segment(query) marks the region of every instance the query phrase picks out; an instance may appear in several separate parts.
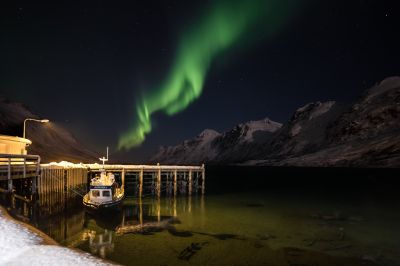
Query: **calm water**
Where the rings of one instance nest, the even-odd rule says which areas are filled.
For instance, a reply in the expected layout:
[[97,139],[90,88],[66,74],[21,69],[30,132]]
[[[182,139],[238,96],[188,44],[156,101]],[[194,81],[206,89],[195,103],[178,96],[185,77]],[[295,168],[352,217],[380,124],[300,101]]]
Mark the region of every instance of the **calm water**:
[[[306,184],[290,186],[287,180],[278,183],[266,181],[263,174],[236,172],[228,178],[216,170],[208,179],[207,186],[208,192],[205,196],[197,195],[190,197],[166,198],[146,198],[142,200],[127,197],[121,211],[98,215],[86,213],[79,203],[70,208],[67,212],[44,219],[36,216],[31,222],[65,246],[76,248],[117,263],[128,265],[400,265],[400,202],[396,196],[388,197],[369,184],[368,188],[352,183],[344,190],[343,183],[336,186],[324,186],[325,182],[312,187],[313,181]],[[337,179],[344,183],[347,177]]]

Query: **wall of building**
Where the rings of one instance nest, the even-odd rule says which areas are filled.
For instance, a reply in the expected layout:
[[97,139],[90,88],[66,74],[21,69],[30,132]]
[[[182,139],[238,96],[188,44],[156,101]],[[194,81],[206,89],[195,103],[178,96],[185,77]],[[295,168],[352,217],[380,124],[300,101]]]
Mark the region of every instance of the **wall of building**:
[[28,145],[32,144],[32,142],[28,139],[17,137],[4,135],[0,135],[0,154],[10,154],[23,155],[27,154],[27,149],[26,149]]

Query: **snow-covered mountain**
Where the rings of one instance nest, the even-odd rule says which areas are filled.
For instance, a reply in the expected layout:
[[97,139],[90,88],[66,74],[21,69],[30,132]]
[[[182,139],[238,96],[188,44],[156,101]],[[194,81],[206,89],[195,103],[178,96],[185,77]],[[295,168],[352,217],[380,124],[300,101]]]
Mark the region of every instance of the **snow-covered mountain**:
[[236,126],[232,129],[221,134],[214,130],[210,129],[205,130],[193,139],[187,140],[176,146],[164,147],[160,147],[159,151],[149,160],[152,162],[190,164],[202,162],[215,162],[236,161],[246,157],[247,149],[253,144],[265,141],[274,132],[280,128],[281,124],[266,118],[258,121],[250,121]]
[[326,128],[337,119],[346,107],[333,101],[326,102],[319,102],[309,103],[304,106],[297,109],[290,119],[273,137],[270,142],[266,144],[257,157],[260,158],[285,158],[289,156],[294,156],[319,150],[326,142]]
[[213,146],[216,147],[217,155],[213,161],[215,163],[220,163],[242,161],[254,157],[255,153],[258,153],[258,147],[269,141],[272,137],[274,133],[282,127],[282,124],[271,120],[268,118],[256,121],[251,121],[237,125],[232,129],[224,133],[218,138],[213,141]]
[[213,141],[217,138],[221,136],[221,134],[214,130],[210,129],[206,129],[193,139],[191,140],[187,140],[180,144],[181,145],[166,147],[160,147],[156,155],[149,159],[153,162],[160,162],[169,164],[180,163],[189,163],[209,161],[213,161],[218,153],[213,145]]
[[330,131],[331,142],[345,142],[354,140],[359,141],[390,134],[395,134],[399,133],[400,127],[400,77],[390,77],[377,84],[370,89],[366,91],[362,97],[346,112],[342,114],[332,127]]
[[221,134],[215,132],[210,138],[204,138],[200,135],[195,139],[186,141],[176,146],[160,149],[152,159],[153,162],[172,163],[200,163],[204,162],[220,164],[272,165],[309,166],[349,166],[372,167],[400,167],[400,77],[390,77],[377,84],[365,92],[359,100],[352,105],[339,104],[333,101],[310,103],[296,110],[290,120],[283,125],[268,119],[241,124],[226,132]]
[[[58,161],[64,160],[74,162],[94,162],[98,157],[99,155],[87,149],[81,144],[75,138],[68,130],[53,122],[47,124],[35,123],[27,123],[27,135],[26,137],[32,141],[32,145],[28,147],[28,154],[39,154],[43,162]],[[30,118],[41,119],[37,115],[32,113],[27,107],[20,103],[10,101],[3,97],[0,97],[0,134],[16,136],[21,136],[23,128],[23,122],[25,118]]]

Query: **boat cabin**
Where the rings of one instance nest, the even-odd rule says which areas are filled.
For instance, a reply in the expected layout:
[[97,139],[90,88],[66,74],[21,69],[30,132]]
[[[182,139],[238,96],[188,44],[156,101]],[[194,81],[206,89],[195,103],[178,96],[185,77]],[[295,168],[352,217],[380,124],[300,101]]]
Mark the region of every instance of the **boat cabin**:
[[95,203],[101,203],[109,201],[113,200],[112,199],[112,195],[114,195],[114,193],[112,191],[112,186],[91,186],[90,189],[90,200]]

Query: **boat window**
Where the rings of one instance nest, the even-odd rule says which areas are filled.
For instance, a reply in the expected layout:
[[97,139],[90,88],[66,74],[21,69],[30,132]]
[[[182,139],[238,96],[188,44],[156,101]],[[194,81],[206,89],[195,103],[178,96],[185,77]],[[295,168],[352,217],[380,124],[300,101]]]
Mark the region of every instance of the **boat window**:
[[93,197],[99,197],[100,195],[100,191],[98,190],[92,190],[91,192]]
[[103,197],[110,197],[110,191],[108,190],[104,190],[102,193]]

